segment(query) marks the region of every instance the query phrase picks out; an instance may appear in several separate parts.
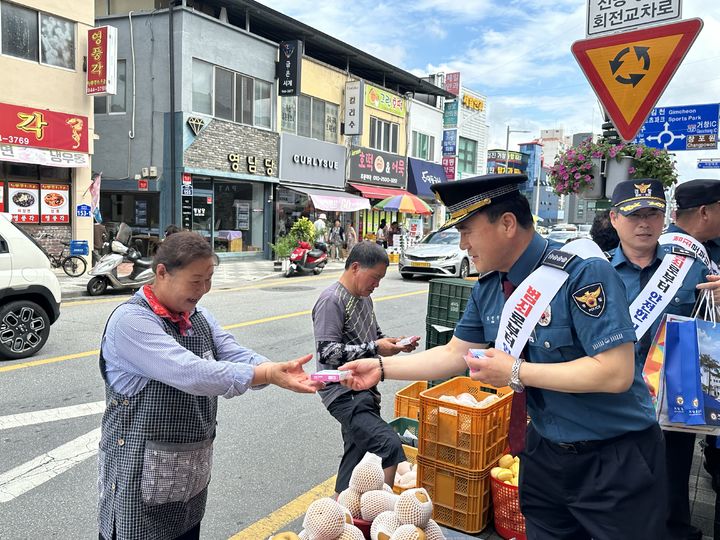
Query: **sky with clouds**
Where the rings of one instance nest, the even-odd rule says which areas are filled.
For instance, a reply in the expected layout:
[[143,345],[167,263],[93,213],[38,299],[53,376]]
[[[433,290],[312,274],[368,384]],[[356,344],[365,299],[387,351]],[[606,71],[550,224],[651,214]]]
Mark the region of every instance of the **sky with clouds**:
[[[573,41],[585,39],[587,0],[417,0],[410,2],[395,0],[335,0],[328,2],[313,0],[259,0],[260,2],[419,76],[435,73],[461,71],[461,84],[488,96],[489,147],[505,148],[505,128],[530,130],[532,134],[511,134],[511,149],[518,143],[539,136],[540,129],[564,128],[566,134],[600,130],[602,113],[596,97],[570,51]],[[658,106],[677,106],[720,102],[720,0],[682,0],[682,18],[703,18],[704,28],[658,102]],[[676,155],[681,181],[699,177],[720,179],[720,170],[697,170],[697,158],[720,158],[720,151],[684,151]],[[625,0],[629,5],[639,0]]]

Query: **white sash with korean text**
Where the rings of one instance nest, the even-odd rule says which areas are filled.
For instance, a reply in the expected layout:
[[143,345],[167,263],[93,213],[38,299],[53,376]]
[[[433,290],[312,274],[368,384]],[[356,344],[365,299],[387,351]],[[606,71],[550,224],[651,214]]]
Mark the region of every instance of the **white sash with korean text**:
[[[503,308],[497,336],[495,342],[495,347],[518,359],[526,343],[543,313],[570,275],[563,269],[575,256],[585,259],[594,257],[606,260],[602,251],[593,241],[586,239],[579,239],[564,245],[560,250],[556,250],[557,263],[555,267],[543,264],[529,275],[515,290],[507,300]],[[551,259],[556,253],[550,252],[544,260]]]
[[660,245],[669,244],[675,245],[691,251],[710,269],[713,274],[719,274],[720,272],[717,263],[711,260],[707,251],[703,244],[693,237],[687,234],[678,232],[671,232],[661,235],[658,241]]
[[650,329],[654,321],[660,317],[671,301],[681,286],[694,261],[692,257],[674,253],[668,253],[664,257],[660,265],[646,285],[632,303],[629,308],[630,314],[636,333],[637,341]]

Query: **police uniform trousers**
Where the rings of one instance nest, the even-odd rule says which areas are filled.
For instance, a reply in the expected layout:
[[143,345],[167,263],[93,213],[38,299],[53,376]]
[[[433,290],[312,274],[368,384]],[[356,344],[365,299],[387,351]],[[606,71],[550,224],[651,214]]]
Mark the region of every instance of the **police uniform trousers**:
[[666,492],[665,456],[662,430],[656,424],[642,431],[630,432],[607,440],[582,442],[570,444],[557,444],[541,437],[531,425],[528,429],[526,446],[520,457],[520,506],[526,520],[527,539],[532,540],[606,540],[665,539],[666,511],[663,497],[657,494]]
[[[125,396],[113,390],[106,380],[106,409],[103,416],[98,465],[98,486],[99,492],[98,515],[99,535],[107,540],[170,540],[195,538],[199,533],[199,525],[204,515],[211,470],[217,411],[217,397],[195,396],[152,379],[134,396]],[[201,357],[211,354],[218,358],[209,323],[197,310],[191,317],[192,335],[182,336],[175,324],[163,319],[164,330],[183,347]],[[144,299],[133,297],[126,303],[139,304],[151,309]],[[105,363],[101,349],[100,370],[105,379]]]
[[369,390],[350,391],[339,396],[329,404],[328,409],[332,416],[340,422],[342,435],[344,443],[344,452],[338,471],[335,490],[338,494],[348,487],[353,468],[362,460],[367,451],[382,457],[382,467],[387,468],[406,460],[400,439],[392,427],[385,422],[380,415],[380,402]]

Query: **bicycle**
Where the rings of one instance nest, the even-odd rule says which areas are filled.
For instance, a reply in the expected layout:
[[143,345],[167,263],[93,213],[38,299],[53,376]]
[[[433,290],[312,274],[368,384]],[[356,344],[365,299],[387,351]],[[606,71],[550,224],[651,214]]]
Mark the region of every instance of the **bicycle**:
[[[65,273],[71,277],[78,277],[85,273],[87,266],[87,262],[82,256],[74,255],[65,255],[70,243],[65,241],[61,241],[63,248],[58,254],[52,254],[42,246],[40,246],[42,250],[48,258],[53,268],[62,268]],[[40,233],[33,237],[37,240],[44,238],[56,238],[47,233]]]

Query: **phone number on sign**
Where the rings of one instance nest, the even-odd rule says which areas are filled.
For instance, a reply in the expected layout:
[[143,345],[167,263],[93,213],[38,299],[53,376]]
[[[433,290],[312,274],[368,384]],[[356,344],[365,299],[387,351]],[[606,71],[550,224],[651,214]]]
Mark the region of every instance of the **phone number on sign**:
[[30,143],[30,139],[26,137],[20,137],[11,135],[6,137],[0,134],[0,143],[14,144],[29,145]]

